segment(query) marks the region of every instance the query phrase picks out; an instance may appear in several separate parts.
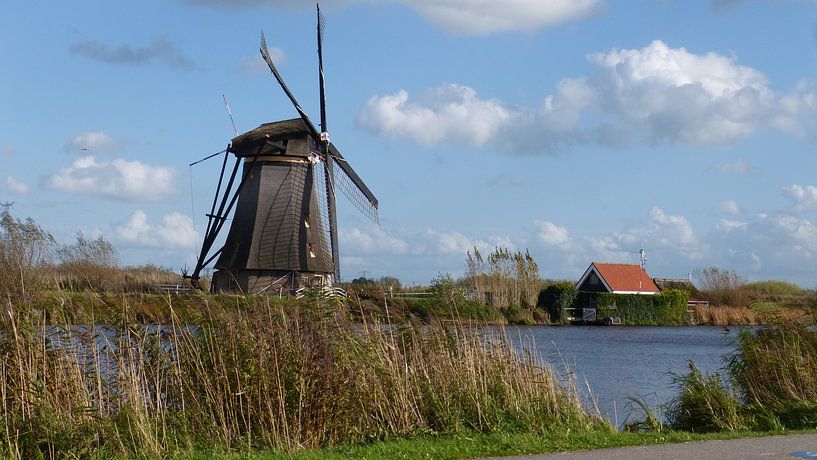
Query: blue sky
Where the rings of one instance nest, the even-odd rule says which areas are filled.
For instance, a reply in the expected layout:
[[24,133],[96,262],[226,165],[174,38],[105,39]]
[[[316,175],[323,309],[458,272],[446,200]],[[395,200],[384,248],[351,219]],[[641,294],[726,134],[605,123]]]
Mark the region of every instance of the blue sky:
[[[327,22],[325,51],[331,137],[381,201],[381,226],[371,224],[346,202],[339,204],[343,277],[396,275],[405,282],[426,282],[439,273],[463,273],[465,252],[475,246],[486,252],[498,245],[532,251],[545,277],[576,279],[591,261],[637,262],[640,247],[648,252],[648,269],[654,276],[679,277],[712,264],[752,279],[782,279],[813,288],[817,285],[817,136],[817,4],[811,1],[785,1],[423,0],[335,0],[322,3]],[[189,169],[188,163],[225,147],[233,133],[221,96],[228,96],[239,130],[297,115],[258,58],[258,39],[263,29],[283,76],[312,118],[318,120],[313,2],[290,0],[178,0],[127,2],[78,1],[49,4],[9,0],[0,21],[0,201],[15,201],[12,214],[32,217],[66,242],[79,231],[110,239],[126,264],[156,263],[176,270],[193,264],[220,165],[215,160]]]

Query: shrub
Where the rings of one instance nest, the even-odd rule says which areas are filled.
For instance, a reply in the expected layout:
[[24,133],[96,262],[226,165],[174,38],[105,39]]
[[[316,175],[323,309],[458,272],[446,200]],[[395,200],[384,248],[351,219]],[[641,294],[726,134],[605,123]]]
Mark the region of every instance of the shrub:
[[578,292],[574,284],[565,280],[552,285],[540,291],[537,303],[537,307],[545,310],[553,323],[567,324],[569,316],[568,309],[573,308]]

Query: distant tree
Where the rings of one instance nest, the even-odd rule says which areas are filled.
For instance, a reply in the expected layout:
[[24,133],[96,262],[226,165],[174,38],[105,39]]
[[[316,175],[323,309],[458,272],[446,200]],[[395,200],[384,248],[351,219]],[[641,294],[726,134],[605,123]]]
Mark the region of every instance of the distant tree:
[[373,279],[363,276],[351,280],[350,284],[354,287],[359,288],[369,288],[373,287],[377,282]]
[[402,285],[399,279],[395,277],[391,276],[383,276],[376,282],[385,289],[393,288],[391,289],[400,289]]
[[704,293],[710,302],[716,305],[739,307],[748,307],[751,301],[751,291],[746,287],[746,283],[743,277],[733,271],[725,270],[713,266],[696,271],[696,278],[698,281],[698,286]]

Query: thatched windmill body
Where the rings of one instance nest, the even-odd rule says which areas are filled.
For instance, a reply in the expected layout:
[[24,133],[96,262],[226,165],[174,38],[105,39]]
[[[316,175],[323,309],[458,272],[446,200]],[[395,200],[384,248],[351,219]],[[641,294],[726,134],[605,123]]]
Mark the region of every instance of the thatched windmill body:
[[[299,114],[299,118],[264,124],[255,129],[234,137],[224,153],[221,174],[213,201],[201,250],[191,280],[197,284],[202,269],[215,260],[211,289],[215,292],[232,292],[255,293],[297,289],[301,287],[332,285],[340,276],[335,190],[340,189],[360,211],[377,223],[378,201],[336,147],[330,142],[327,127],[322,48],[322,17],[318,6],[318,43],[321,126],[320,132],[311,121],[285,83],[269,55],[263,34],[260,51],[271,71]],[[213,252],[214,244],[234,207],[235,212],[223,246]],[[234,156],[234,165],[225,184],[229,153]],[[243,164],[241,179],[236,181],[238,169]]]

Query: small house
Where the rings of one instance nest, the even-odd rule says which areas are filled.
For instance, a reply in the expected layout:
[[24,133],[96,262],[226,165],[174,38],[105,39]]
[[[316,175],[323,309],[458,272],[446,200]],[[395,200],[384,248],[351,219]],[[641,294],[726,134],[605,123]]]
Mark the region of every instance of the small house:
[[617,294],[636,294],[653,295],[659,293],[660,289],[642,266],[637,264],[624,264],[592,262],[577,283],[576,287],[578,291],[589,292],[605,292]]

